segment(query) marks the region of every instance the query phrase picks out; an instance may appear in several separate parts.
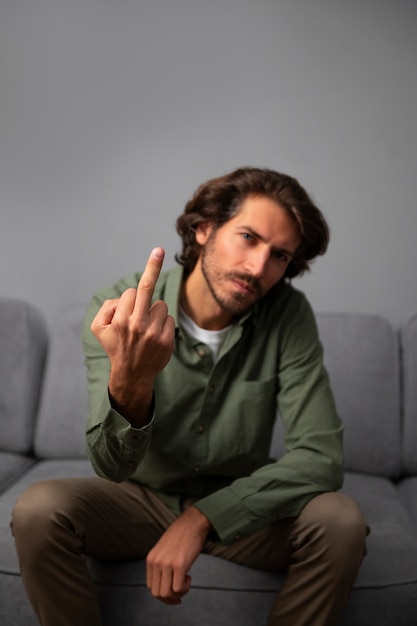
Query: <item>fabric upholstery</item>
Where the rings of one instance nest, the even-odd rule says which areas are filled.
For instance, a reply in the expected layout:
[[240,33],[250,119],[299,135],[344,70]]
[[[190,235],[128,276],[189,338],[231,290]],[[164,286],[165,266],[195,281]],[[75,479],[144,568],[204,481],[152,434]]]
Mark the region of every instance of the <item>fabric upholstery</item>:
[[32,446],[33,429],[38,407],[38,403],[47,346],[47,330],[43,317],[36,308],[27,303],[12,299],[0,298],[0,413],[0,450],[10,452],[23,453],[29,453]]
[[13,453],[4,452],[0,451],[0,493],[4,490],[18,478],[25,473],[27,469],[36,462],[35,458]]
[[[218,589],[193,588],[180,606],[172,608],[151,599],[146,589],[126,586],[111,587],[99,585],[98,589],[103,619],[103,626],[178,626],[228,626],[232,624],[240,626],[263,626],[266,622],[266,618],[274,596],[274,592],[257,589],[243,593],[237,590],[225,590],[219,585]],[[354,589],[345,612],[336,626],[415,626],[415,597],[417,586],[391,587],[380,589]]]
[[417,474],[417,449],[416,445],[417,439],[417,313],[403,326],[401,333],[401,338],[402,356],[404,365],[403,386],[404,416],[403,460],[404,464],[403,470],[407,474]]
[[405,506],[411,515],[414,526],[415,531],[417,528],[417,476],[414,476],[403,479],[398,486],[401,498]]
[[47,364],[46,379],[43,391],[35,435],[35,454],[42,458],[86,457],[85,428],[88,412],[88,400],[86,376],[81,338],[81,329],[86,307],[81,305],[72,308],[64,313],[59,319],[55,327],[50,346]]
[[344,447],[345,451],[345,468],[350,471],[367,473],[394,478],[399,476],[401,470],[400,379],[398,342],[395,330],[385,319],[376,315],[332,313],[322,313],[317,315],[319,331],[325,352],[325,364],[329,372],[338,410],[345,425]]

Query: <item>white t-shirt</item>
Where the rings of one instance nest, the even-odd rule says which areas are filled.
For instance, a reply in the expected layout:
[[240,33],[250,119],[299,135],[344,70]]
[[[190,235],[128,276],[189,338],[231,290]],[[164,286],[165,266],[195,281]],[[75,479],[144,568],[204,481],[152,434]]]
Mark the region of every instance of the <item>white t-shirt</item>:
[[179,308],[179,320],[180,324],[186,333],[209,347],[212,353],[214,361],[216,360],[219,350],[225,339],[227,334],[231,327],[230,325],[220,330],[209,330],[199,327],[184,311],[181,306]]

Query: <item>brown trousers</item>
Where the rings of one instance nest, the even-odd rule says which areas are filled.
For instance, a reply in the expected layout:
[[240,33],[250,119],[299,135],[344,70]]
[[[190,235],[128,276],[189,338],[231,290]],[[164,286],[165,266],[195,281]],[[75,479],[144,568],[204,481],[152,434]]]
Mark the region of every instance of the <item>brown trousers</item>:
[[[13,513],[12,524],[24,587],[42,626],[100,626],[101,620],[96,593],[85,563],[84,555],[109,560],[144,558],[176,516],[151,492],[132,482],[117,484],[98,478],[46,480],[31,486],[18,500]],[[308,503],[297,518],[283,520],[229,546],[207,542],[203,551],[224,559],[262,569],[286,572],[285,580],[274,601],[267,626],[329,626],[335,624],[346,603],[365,553],[366,522],[356,504],[347,496],[337,493],[318,495]]]

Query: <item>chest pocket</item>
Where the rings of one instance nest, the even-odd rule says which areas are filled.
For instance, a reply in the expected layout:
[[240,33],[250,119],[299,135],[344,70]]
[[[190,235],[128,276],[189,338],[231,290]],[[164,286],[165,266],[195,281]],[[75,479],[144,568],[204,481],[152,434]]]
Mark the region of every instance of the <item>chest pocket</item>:
[[253,381],[240,381],[235,383],[226,398],[223,398],[223,405],[219,411],[218,417],[214,414],[210,430],[213,448],[221,449],[226,458],[232,456],[248,455],[254,459],[265,461],[268,457],[272,432],[276,416],[276,377],[263,382]]

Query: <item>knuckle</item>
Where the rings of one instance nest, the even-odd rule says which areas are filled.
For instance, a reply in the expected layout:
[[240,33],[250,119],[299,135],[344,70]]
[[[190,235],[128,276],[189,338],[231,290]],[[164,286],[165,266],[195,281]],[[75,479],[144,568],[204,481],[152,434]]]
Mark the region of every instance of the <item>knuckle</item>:
[[154,570],[158,570],[162,569],[163,565],[163,556],[158,555],[151,551],[151,552],[148,553],[146,560],[147,565],[151,565]]
[[160,339],[157,328],[150,325],[138,324],[135,327],[135,331],[138,337],[144,343],[154,344],[156,343],[158,344]]
[[134,297],[136,294],[136,289],[132,287],[129,287],[122,293],[121,298],[125,299],[129,298],[129,299]]
[[158,313],[166,315],[168,311],[168,306],[166,302],[162,300],[155,300],[152,304],[151,309],[150,307],[150,312]]
[[139,284],[138,288],[140,292],[145,292],[147,293],[152,291],[153,289],[153,285],[150,281],[146,280],[144,281],[142,280]]

